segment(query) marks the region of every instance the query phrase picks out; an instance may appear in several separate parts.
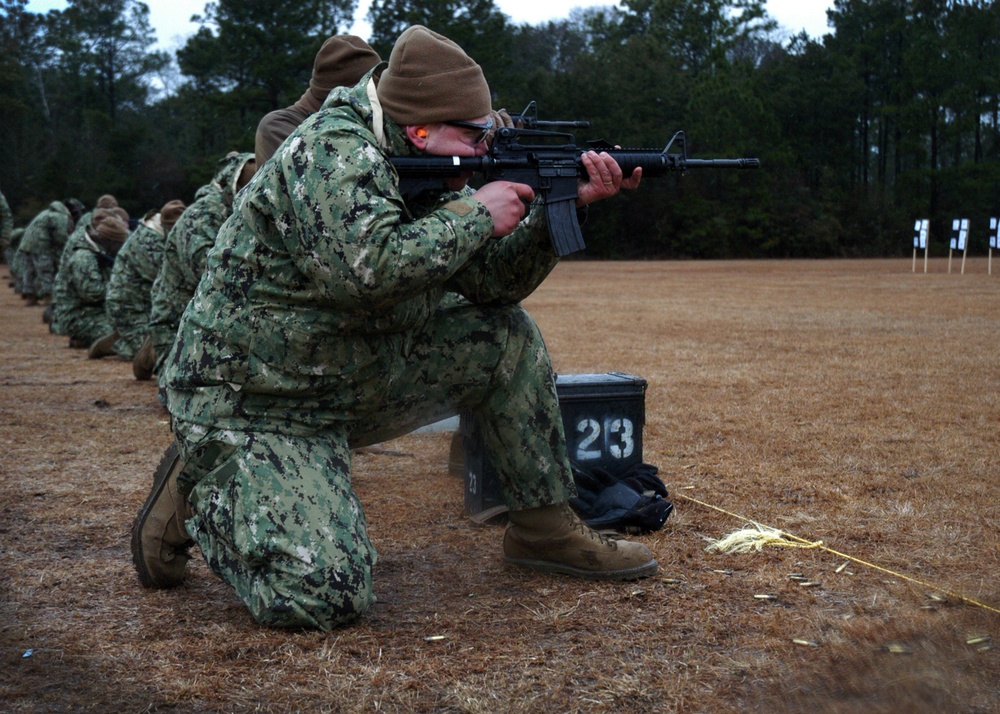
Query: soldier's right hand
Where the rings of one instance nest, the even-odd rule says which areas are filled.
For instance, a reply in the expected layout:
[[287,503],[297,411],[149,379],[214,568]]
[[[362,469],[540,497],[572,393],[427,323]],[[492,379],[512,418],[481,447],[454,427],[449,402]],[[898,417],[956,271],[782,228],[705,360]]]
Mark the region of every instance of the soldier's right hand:
[[536,196],[533,190],[529,185],[504,181],[495,181],[486,184],[471,196],[486,206],[490,213],[494,224],[493,237],[500,237],[509,235],[517,226],[524,216],[528,205]]

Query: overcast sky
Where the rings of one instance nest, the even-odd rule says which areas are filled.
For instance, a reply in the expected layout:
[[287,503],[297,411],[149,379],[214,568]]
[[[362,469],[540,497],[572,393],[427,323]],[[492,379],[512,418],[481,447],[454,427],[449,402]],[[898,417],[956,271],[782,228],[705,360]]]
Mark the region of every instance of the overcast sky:
[[[145,0],[150,9],[151,22],[162,49],[172,50],[182,44],[198,27],[189,21],[191,16],[202,13],[208,0]],[[804,29],[810,36],[817,38],[827,33],[826,10],[832,6],[832,0],[766,0],[767,12],[793,35]],[[607,0],[495,0],[497,6],[516,23],[536,24],[547,20],[566,18],[572,8],[616,4]],[[30,0],[26,8],[32,12],[45,12],[51,9],[63,9],[68,4],[63,0]],[[359,0],[356,24],[352,32],[367,39],[369,28],[363,22],[370,0]]]

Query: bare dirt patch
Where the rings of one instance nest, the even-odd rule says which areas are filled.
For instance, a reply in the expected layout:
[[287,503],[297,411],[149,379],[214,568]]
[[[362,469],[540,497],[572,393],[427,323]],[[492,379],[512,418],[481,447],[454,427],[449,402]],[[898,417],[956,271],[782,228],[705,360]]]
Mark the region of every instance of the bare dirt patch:
[[[377,605],[359,624],[329,634],[273,631],[255,625],[229,590],[195,559],[184,586],[167,592],[140,589],[129,561],[129,526],[171,435],[152,384],[134,382],[128,363],[90,360],[45,329],[39,308],[26,308],[10,289],[0,289],[0,705],[4,711],[286,712],[301,711],[532,712],[1000,712],[1000,466],[1000,275],[986,275],[986,260],[969,259],[965,275],[947,274],[944,260],[914,275],[909,261],[563,263],[526,305],[541,327],[560,373],[622,371],[647,378],[644,460],[659,466],[677,509],[662,531],[643,538],[662,564],[658,577],[632,584],[597,584],[520,572],[501,564],[499,526],[476,526],[463,514],[461,481],[448,473],[450,434],[414,434],[357,456],[355,479],[381,559],[376,571]],[[822,549],[769,548],[743,556],[706,553],[706,543],[746,525],[731,512],[865,561],[846,560]]]

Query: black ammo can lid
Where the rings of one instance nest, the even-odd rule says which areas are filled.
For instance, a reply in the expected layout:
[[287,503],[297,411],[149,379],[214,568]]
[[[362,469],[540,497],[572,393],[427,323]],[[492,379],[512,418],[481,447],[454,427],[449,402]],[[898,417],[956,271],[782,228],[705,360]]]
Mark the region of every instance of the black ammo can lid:
[[594,374],[573,374],[557,375],[556,385],[559,402],[593,398],[633,398],[643,395],[647,386],[647,382],[644,378],[620,372],[609,372]]

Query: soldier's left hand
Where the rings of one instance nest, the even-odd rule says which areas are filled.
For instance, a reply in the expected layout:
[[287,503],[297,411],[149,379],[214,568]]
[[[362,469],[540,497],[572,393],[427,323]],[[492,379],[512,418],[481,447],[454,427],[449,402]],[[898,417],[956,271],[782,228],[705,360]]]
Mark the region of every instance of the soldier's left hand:
[[583,207],[595,201],[615,195],[622,189],[636,189],[641,181],[641,168],[636,168],[630,177],[624,177],[621,169],[615,160],[605,152],[588,151],[581,155],[581,161],[588,172],[588,182],[581,181],[578,191],[577,207]]

